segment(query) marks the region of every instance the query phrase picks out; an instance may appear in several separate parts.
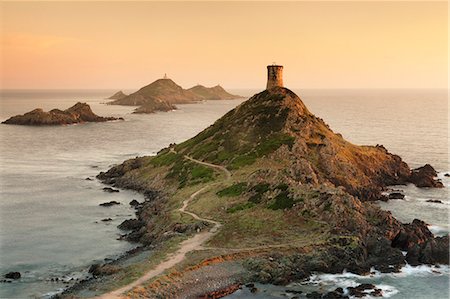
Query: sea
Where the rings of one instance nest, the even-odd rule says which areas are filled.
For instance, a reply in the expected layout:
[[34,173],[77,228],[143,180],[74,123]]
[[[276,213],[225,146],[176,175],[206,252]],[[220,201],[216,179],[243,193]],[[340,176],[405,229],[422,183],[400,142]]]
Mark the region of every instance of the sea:
[[[0,282],[0,298],[48,298],[86,276],[89,265],[115,258],[138,245],[118,240],[122,232],[116,227],[124,220],[135,216],[129,202],[134,199],[144,201],[142,195],[128,190],[112,193],[104,192],[104,186],[94,176],[127,159],[145,155],[153,155],[171,143],[178,143],[194,136],[244,100],[208,101],[194,104],[178,105],[179,110],[150,114],[132,114],[134,107],[106,105],[107,99],[117,90],[2,90],[0,94],[0,122],[11,116],[24,113],[39,107],[48,110],[55,108],[66,109],[79,101],[88,103],[97,115],[123,117],[124,121],[43,127],[0,125],[0,276],[12,271],[21,272],[23,278],[12,282]],[[393,187],[406,193],[406,200],[392,200],[378,204],[403,222],[409,222],[416,218],[424,220],[435,234],[442,235],[449,233],[449,197],[450,179],[444,175],[450,171],[448,152],[448,109],[447,90],[348,89],[332,90],[294,89],[311,111],[326,121],[334,131],[353,143],[363,145],[383,144],[390,152],[398,154],[413,168],[429,163],[439,171],[439,177],[446,187],[442,189],[420,189],[411,185]],[[370,282],[382,289],[385,297],[398,298],[449,298],[449,266],[434,267],[406,265],[399,274],[374,273],[367,277],[345,272],[336,276],[318,273],[305,282],[293,284],[287,287],[259,285],[257,294],[243,288],[226,298],[294,298],[286,289],[302,290],[315,289],[327,290]],[[259,90],[230,90],[247,97],[255,94]],[[113,200],[121,204],[105,208],[98,205]],[[428,203],[428,199],[440,199],[444,204]]]

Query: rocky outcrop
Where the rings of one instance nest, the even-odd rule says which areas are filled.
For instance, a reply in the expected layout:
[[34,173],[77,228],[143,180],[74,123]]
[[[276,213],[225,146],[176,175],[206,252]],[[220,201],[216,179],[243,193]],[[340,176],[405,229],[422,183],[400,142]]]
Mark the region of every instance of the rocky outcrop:
[[58,109],[55,109],[45,112],[41,109],[36,109],[23,115],[14,116],[3,122],[5,124],[38,126],[51,125],[61,125],[91,122],[103,122],[115,120],[123,120],[122,118],[106,117],[102,117],[94,114],[88,104],[78,102],[77,104],[63,111]]
[[407,254],[406,259],[408,263],[414,266],[421,264],[449,264],[449,235],[442,237],[430,238],[424,242],[419,244],[413,244]]
[[160,100],[156,100],[150,102],[144,103],[139,107],[135,109],[136,110],[132,113],[139,114],[145,114],[154,113],[158,111],[166,112],[168,111],[177,110],[176,106],[173,105],[167,102]]
[[409,180],[409,181],[413,183],[418,187],[427,187],[442,188],[443,186],[442,182],[437,180],[436,181],[437,173],[436,171],[431,165],[427,164],[423,166],[412,170]]
[[404,225],[398,233],[392,240],[392,246],[400,249],[404,251],[408,251],[409,250],[416,245],[420,245],[424,244],[431,239],[433,239],[433,235],[428,228],[426,223],[418,219],[414,219],[412,223]]

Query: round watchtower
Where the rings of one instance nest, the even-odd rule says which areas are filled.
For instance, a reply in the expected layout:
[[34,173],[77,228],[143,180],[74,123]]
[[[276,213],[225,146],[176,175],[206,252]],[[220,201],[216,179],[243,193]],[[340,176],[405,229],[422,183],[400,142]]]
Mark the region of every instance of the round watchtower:
[[276,87],[283,87],[283,81],[282,74],[283,66],[279,65],[268,65],[267,68],[268,72],[267,89],[270,89]]

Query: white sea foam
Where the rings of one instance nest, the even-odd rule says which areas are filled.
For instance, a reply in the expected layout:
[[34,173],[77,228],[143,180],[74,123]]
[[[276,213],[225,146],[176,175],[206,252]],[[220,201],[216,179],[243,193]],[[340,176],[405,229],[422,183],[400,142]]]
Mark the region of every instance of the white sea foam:
[[[450,275],[450,268],[448,265],[432,266],[425,265],[413,266],[407,264],[403,267],[402,267],[399,273],[382,273],[372,268],[369,275],[364,276],[345,271],[343,273],[335,274],[312,274],[306,283],[327,288],[327,290],[331,291],[338,287],[342,287],[346,295],[348,295],[348,287],[355,287],[367,281],[375,285],[375,288],[382,290],[383,297],[387,298],[397,294],[399,291],[396,287],[383,283],[381,283],[384,278],[400,278],[408,276],[416,276],[420,277],[429,276],[435,276]],[[369,294],[363,298],[373,298]]]

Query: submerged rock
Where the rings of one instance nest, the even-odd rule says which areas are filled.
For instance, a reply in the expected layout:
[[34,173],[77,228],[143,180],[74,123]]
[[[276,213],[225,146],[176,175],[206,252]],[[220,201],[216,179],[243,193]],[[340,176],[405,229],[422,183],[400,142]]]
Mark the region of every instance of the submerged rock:
[[114,201],[109,201],[111,202],[107,202],[99,204],[99,206],[108,207],[115,205],[120,205],[120,202]]
[[405,195],[399,192],[393,192],[389,194],[388,198],[391,199],[404,199]]
[[426,202],[435,203],[443,204],[444,203],[440,200],[437,200],[430,199],[426,200]]
[[120,192],[119,190],[111,188],[112,187],[105,187],[104,186],[103,191],[111,193]]

